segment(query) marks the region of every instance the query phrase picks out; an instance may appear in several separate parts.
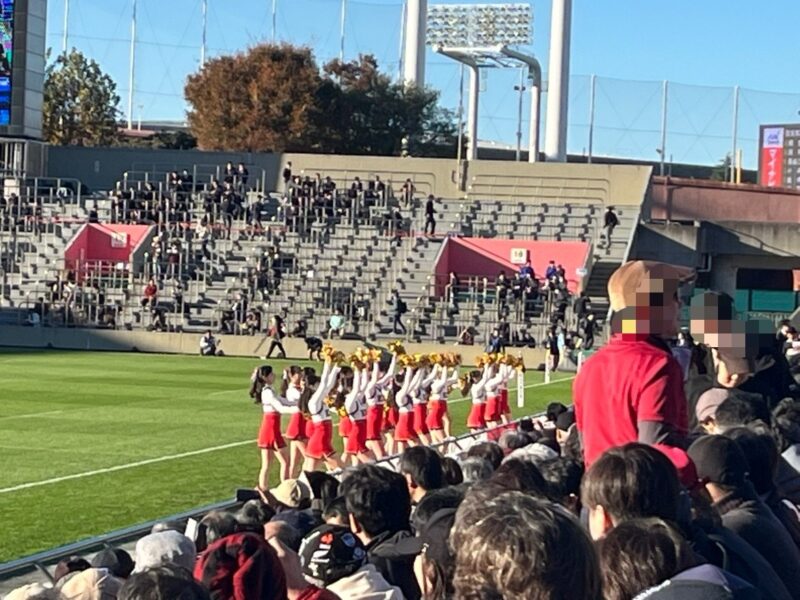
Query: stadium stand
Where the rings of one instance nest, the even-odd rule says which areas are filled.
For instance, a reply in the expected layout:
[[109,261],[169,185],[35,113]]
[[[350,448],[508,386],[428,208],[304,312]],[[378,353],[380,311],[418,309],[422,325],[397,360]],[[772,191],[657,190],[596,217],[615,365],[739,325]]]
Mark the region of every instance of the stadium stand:
[[[246,166],[197,166],[179,173],[170,165],[125,173],[112,192],[85,197],[61,188],[47,195],[34,188],[2,205],[3,285],[4,321],[25,323],[32,308],[39,312],[41,323],[165,331],[219,331],[234,334],[264,332],[274,314],[293,326],[302,321],[310,335],[325,336],[333,310],[340,309],[346,320],[345,333],[373,339],[393,335],[393,290],[407,307],[407,340],[456,341],[467,327],[476,330],[478,343],[484,343],[498,322],[498,290],[474,277],[463,276],[455,303],[444,298],[435,271],[443,241],[452,236],[540,241],[583,241],[592,249],[585,265],[586,288],[599,323],[607,310],[603,289],[609,273],[624,260],[639,213],[634,206],[616,210],[620,222],[611,249],[603,249],[599,242],[604,208],[590,181],[560,186],[557,194],[545,185],[518,191],[515,199],[477,199],[484,192],[477,178],[465,199],[436,199],[437,235],[425,235],[425,177],[397,190],[377,177],[347,173],[346,178],[295,176],[283,193],[264,193],[265,173],[249,173]],[[84,222],[112,227],[116,224],[154,224],[134,263],[63,258]],[[532,309],[511,306],[501,321],[513,324],[513,339],[531,337],[541,344],[554,320],[555,307],[545,279],[539,279],[541,298]],[[157,302],[144,306],[141,301],[151,277],[158,286]],[[560,325],[576,327],[571,312]]]

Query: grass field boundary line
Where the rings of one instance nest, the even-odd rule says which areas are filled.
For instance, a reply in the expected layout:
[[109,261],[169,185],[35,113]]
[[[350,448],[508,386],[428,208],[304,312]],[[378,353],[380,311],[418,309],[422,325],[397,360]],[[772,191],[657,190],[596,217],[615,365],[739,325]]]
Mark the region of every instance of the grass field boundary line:
[[15,415],[11,415],[0,417],[0,421],[10,420],[14,419],[25,418],[33,418],[42,416],[60,414],[65,412],[65,408],[60,410],[56,410],[40,412],[19,414]]
[[190,451],[142,460],[130,463],[83,472],[39,481],[22,484],[0,489],[0,494],[13,492],[91,476],[119,471],[162,462],[195,456],[254,443],[255,439],[241,441]]
[[[157,457],[109,467],[33,482],[21,484],[0,489],[0,494],[4,494],[47,485],[103,474],[174,460],[210,453],[254,443],[256,439],[249,439],[190,451]],[[570,377],[553,379],[549,382],[543,382],[527,385],[523,389],[528,389],[545,386],[574,379],[575,375]],[[452,405],[470,400],[469,398],[461,398],[448,402]]]

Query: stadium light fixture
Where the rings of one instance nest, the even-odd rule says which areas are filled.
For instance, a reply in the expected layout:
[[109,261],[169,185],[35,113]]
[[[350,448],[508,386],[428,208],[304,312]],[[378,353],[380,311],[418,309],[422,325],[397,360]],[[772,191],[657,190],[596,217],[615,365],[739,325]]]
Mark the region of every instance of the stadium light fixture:
[[427,22],[427,42],[436,52],[466,65],[470,70],[467,160],[477,159],[477,135],[480,68],[518,68],[521,64],[527,68],[531,92],[531,124],[529,140],[529,162],[535,162],[538,157],[538,127],[541,86],[541,69],[536,58],[515,48],[532,44],[533,38],[533,13],[530,4],[520,3],[501,4],[454,4],[429,6]]

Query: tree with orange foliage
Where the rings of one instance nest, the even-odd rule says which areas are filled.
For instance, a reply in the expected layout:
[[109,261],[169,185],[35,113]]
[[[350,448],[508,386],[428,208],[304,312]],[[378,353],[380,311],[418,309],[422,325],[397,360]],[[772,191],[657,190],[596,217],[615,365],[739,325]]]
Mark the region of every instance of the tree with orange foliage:
[[198,73],[189,76],[185,89],[185,95],[190,107],[187,120],[200,148],[210,150],[266,152],[273,151],[296,151],[306,149],[313,134],[316,109],[315,95],[320,87],[321,78],[311,49],[294,47],[288,44],[260,44],[236,55],[219,57],[208,61]]

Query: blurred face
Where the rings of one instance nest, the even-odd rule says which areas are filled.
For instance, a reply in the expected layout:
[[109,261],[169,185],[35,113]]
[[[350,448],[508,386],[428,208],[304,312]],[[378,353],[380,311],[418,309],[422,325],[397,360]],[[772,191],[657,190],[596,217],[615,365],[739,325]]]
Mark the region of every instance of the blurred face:
[[275,378],[275,374],[274,372],[270,372],[264,379],[265,383],[268,385],[272,385],[274,382]]

